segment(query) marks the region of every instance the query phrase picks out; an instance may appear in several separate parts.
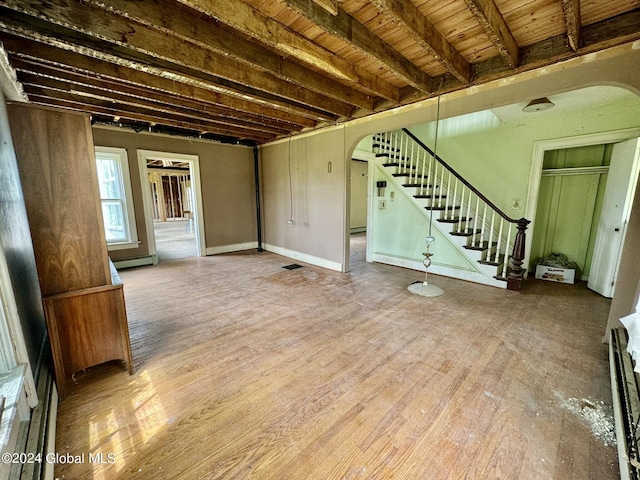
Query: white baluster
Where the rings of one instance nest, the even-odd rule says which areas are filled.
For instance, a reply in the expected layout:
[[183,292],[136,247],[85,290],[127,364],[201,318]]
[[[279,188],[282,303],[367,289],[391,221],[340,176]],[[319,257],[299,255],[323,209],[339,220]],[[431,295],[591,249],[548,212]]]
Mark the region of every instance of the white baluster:
[[447,189],[445,199],[445,214],[444,218],[450,220],[451,216],[449,208],[449,204],[451,189],[451,172],[450,170],[448,174]]
[[427,161],[426,156],[427,155],[426,150],[423,150],[422,163],[422,170],[421,174],[420,189],[419,191],[421,194],[424,188],[425,174],[425,173]]
[[512,227],[510,223],[508,227],[507,241],[505,245],[505,249],[504,258],[505,259],[503,267],[503,272],[502,276],[506,278],[507,274],[507,269],[509,261],[509,248],[511,232],[513,228]]
[[477,198],[475,211],[473,227],[473,237],[474,239],[472,243],[475,246],[477,246],[477,238],[476,233],[479,214],[479,203],[480,199],[478,195]]
[[399,165],[398,169],[398,173],[404,173],[405,169],[405,164],[406,158],[405,153],[406,143],[406,139],[400,130],[398,133],[400,139],[400,143],[398,155],[399,155],[398,161]]
[[498,262],[500,253],[502,238],[503,230],[503,226],[505,221],[504,218],[501,218],[497,242],[497,247],[494,262]]
[[[413,180],[411,180],[411,174],[409,183],[412,184],[417,184],[417,180],[419,171],[419,159],[420,149],[416,147],[417,151],[415,153],[415,162],[411,164],[415,167],[412,172],[413,174]],[[413,142],[411,146],[415,146],[415,142]],[[413,151],[414,151],[412,147],[412,156],[414,155]]]
[[438,207],[439,205],[436,201],[440,191],[441,185],[438,184],[438,167],[442,168],[434,157],[434,180],[431,195],[431,201],[434,207]]
[[406,173],[407,169],[408,155],[409,148],[408,150],[408,141],[407,136],[401,133],[402,137],[403,144],[402,151],[402,161],[401,159],[402,167],[402,173]]
[[464,216],[463,212],[465,203],[464,201],[466,192],[466,185],[462,184],[461,199],[460,204],[459,217],[457,229],[456,229],[458,233],[462,232],[463,230],[463,220]]
[[469,195],[467,204],[466,225],[465,229],[468,233],[470,231],[471,213],[471,204],[472,192],[470,188],[469,191]]
[[454,180],[454,189],[453,193],[451,214],[449,218],[452,219],[456,218],[455,217],[455,213],[453,213],[457,210],[455,209],[457,201],[458,180],[456,177]]
[[389,146],[390,162],[393,162],[395,158],[395,151],[397,144],[398,139],[396,130],[392,132],[390,132],[390,141],[391,139]]
[[[484,204],[483,214],[481,223],[480,244],[484,243],[485,234],[486,216],[487,204],[483,202]],[[489,244],[489,251],[488,255],[490,255],[490,250],[491,246]]]
[[[488,238],[489,246],[489,250],[487,258],[487,260],[491,261],[491,246],[493,242],[494,228],[495,214],[496,214],[495,210],[492,209],[491,221],[489,233],[489,240]],[[496,246],[496,251],[500,250],[499,249],[499,242]]]
[[405,156],[404,161],[405,167],[404,171],[406,174],[409,170],[411,159],[411,150],[410,139],[405,135],[404,134],[405,142]]

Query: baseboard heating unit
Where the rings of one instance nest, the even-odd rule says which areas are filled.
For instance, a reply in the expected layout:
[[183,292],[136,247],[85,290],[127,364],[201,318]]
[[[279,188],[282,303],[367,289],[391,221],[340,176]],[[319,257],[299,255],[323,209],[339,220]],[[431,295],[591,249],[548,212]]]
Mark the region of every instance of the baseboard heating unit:
[[621,480],[640,480],[640,453],[639,446],[640,426],[640,374],[634,371],[634,363],[631,355],[627,350],[628,337],[625,328],[616,328],[611,330],[611,338],[609,344],[609,354],[612,391],[620,472]]

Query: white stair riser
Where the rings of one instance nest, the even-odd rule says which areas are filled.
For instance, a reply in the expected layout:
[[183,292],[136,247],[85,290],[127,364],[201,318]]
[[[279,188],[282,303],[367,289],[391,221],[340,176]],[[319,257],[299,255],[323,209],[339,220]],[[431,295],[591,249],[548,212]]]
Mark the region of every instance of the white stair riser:
[[[464,217],[471,216],[470,221],[465,220],[456,223],[442,222],[437,222],[438,228],[444,233],[450,234],[455,231],[482,228],[482,220],[466,207],[459,208],[460,200],[454,198],[454,192],[447,192],[446,186],[438,187],[406,187],[402,184],[425,182],[426,186],[434,182],[440,183],[443,178],[441,167],[437,167],[438,175],[433,179],[422,179],[422,171],[410,169],[411,163],[408,159],[402,158],[382,141],[380,147],[375,150],[389,154],[379,158],[380,163],[397,163],[401,165],[384,167],[387,173],[393,176],[395,181],[414,202],[423,209],[427,217],[432,213],[434,222],[440,219],[451,219],[459,216]],[[486,284],[506,288],[506,282],[492,278],[502,275],[503,266],[487,265],[478,262],[488,260],[494,260],[497,247],[493,246],[482,250],[463,248],[472,245],[474,240],[480,243],[480,232],[472,236],[450,235],[455,245],[472,261],[477,262],[479,270],[488,278]],[[435,195],[431,198],[415,198],[415,195]],[[429,208],[448,207],[448,210],[429,210]],[[454,204],[458,208],[450,209]],[[489,239],[485,231],[485,240]],[[437,195],[442,192],[442,199]],[[461,196],[459,191],[457,196]],[[448,200],[445,195],[449,195]],[[472,209],[476,206],[472,204]]]

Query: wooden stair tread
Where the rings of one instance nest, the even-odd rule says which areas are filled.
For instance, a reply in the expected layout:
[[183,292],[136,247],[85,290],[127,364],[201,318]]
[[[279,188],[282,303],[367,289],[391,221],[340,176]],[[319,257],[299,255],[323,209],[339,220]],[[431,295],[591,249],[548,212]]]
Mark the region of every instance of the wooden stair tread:
[[476,229],[475,231],[472,229],[466,229],[462,231],[458,231],[450,232],[450,235],[457,236],[472,236],[476,234],[481,233],[481,229]]
[[460,207],[458,206],[448,206],[450,207],[442,206],[426,206],[425,209],[429,211],[433,210],[434,211],[450,211],[460,209]]
[[466,222],[471,220],[474,218],[461,217],[463,218],[457,217],[453,217],[455,218],[445,219],[437,219],[438,222],[445,223],[453,223]]
[[[474,250],[481,251],[486,249],[489,248],[489,243],[488,241],[483,241],[479,246],[469,245],[462,247],[469,250]],[[492,242],[491,247],[496,246],[498,242]]]
[[477,262],[484,265],[498,266],[503,265],[504,261],[504,255],[500,254],[497,261],[487,260],[481,260]]

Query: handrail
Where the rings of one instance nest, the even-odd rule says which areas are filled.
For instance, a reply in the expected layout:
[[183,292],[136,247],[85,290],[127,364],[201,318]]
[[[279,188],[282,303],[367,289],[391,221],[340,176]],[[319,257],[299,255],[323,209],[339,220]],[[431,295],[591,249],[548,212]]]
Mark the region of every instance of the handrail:
[[404,132],[418,144],[423,148],[457,178],[468,188],[497,213],[508,222],[517,224],[525,220],[529,225],[530,221],[523,218],[519,219],[514,219],[510,217],[488,199],[449,165],[438,155],[433,152],[430,148],[406,128],[402,128],[403,133]]
[[[507,289],[520,291],[526,270],[522,268],[525,255],[526,230],[531,221],[525,218],[515,219],[507,215],[476,188],[472,185],[418,138],[407,129],[403,128],[396,132],[402,132],[418,146],[431,156],[427,176],[431,176],[431,161],[435,159],[434,176],[436,182],[439,175],[444,186],[444,171],[448,171],[448,188],[450,188],[452,177],[456,178],[453,189],[454,201],[457,195],[458,181],[462,183],[461,206],[465,204],[465,187],[469,191],[469,196],[466,204],[467,216],[459,215],[458,220],[457,234],[466,234],[470,233],[475,236],[470,247],[477,247],[487,244],[490,250],[494,244],[496,247],[493,253],[489,253],[489,260],[496,263],[500,258],[504,258],[502,274],[495,278],[507,279]],[[402,152],[403,148],[408,150],[408,143],[400,140],[398,146],[398,137],[395,138],[396,145],[390,148],[399,152],[399,159],[400,168],[404,170],[402,174],[406,173],[408,164],[413,166],[413,145],[410,152]],[[453,208],[449,208],[449,196],[440,191],[438,209],[446,212],[444,219],[449,220],[453,219]],[[506,239],[504,239],[502,222],[516,225],[516,232],[511,253],[507,253],[509,248],[512,230],[507,228]],[[497,232],[497,242],[493,242],[494,230],[494,214],[502,218]],[[475,194],[475,218],[471,228],[469,212],[473,207],[471,203],[471,194]],[[494,212],[489,223],[485,223],[487,207]],[[426,156],[422,163],[422,169],[421,180],[425,178]],[[482,201],[484,213],[480,214],[480,201]],[[418,178],[418,171],[415,167],[415,178]],[[487,242],[484,233],[489,230]],[[442,198],[446,198],[446,203],[442,205]],[[505,245],[501,256],[501,244]],[[416,157],[416,167],[420,161]],[[481,217],[478,230],[478,217]],[[427,198],[436,199],[429,194]],[[440,163],[441,172],[437,171]],[[403,154],[408,156],[403,160]],[[462,225],[466,220],[466,227]],[[415,186],[408,184],[404,186]]]

